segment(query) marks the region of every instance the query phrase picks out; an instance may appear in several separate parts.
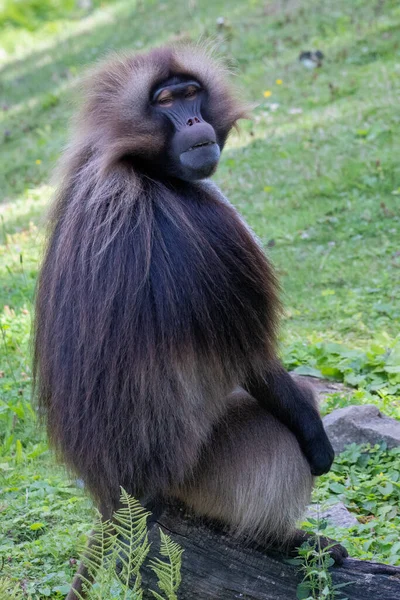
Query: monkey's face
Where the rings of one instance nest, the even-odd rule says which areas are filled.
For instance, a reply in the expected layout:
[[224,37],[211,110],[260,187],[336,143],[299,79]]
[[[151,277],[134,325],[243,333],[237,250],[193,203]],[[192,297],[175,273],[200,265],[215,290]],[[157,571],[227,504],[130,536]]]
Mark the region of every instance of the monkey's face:
[[222,143],[212,125],[205,120],[207,104],[207,92],[196,79],[180,76],[174,76],[156,86],[151,95],[151,104],[154,117],[160,121],[160,126],[164,128],[167,141],[167,151],[160,166],[166,174],[188,181],[192,181],[209,177],[215,170],[219,160]]
[[186,181],[192,181],[208,177],[215,171],[222,150],[230,132],[239,119],[247,116],[247,106],[241,101],[228,83],[226,71],[218,60],[213,60],[209,51],[198,46],[183,45],[175,48],[159,48],[143,54],[117,56],[93,69],[86,81],[87,96],[77,119],[76,136],[78,146],[88,149],[81,155],[96,155],[100,172],[107,173],[120,163],[134,168],[137,172],[150,174],[152,178],[179,178]]

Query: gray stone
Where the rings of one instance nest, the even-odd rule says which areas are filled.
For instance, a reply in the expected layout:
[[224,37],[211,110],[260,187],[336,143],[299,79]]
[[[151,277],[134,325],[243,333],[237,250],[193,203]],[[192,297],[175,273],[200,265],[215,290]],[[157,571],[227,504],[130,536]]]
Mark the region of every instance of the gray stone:
[[342,502],[338,502],[329,506],[324,506],[320,507],[320,505],[314,504],[308,507],[306,517],[321,520],[327,520],[329,524],[338,527],[349,528],[359,523],[352,513],[348,511],[348,510]]
[[385,442],[389,448],[400,446],[400,421],[387,417],[381,413],[377,407],[373,405],[367,405],[361,406],[353,405],[348,407],[336,410],[324,417],[323,421],[325,429],[335,451],[338,453],[343,451],[348,444],[355,443],[359,444],[366,443],[373,445],[377,443]]
[[328,396],[334,393],[338,393],[350,396],[353,390],[342,383],[330,380],[323,379],[315,377],[308,375],[302,375],[293,371],[289,373],[295,381],[304,382],[310,385],[314,391],[319,401],[321,402]]

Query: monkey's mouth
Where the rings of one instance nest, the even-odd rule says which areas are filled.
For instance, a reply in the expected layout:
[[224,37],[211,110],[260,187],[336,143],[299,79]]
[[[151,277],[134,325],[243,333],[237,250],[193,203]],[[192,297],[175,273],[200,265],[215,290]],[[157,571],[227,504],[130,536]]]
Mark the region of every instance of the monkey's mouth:
[[194,180],[209,177],[214,171],[218,163],[220,156],[220,149],[218,144],[214,141],[206,141],[202,142],[199,142],[190,147],[185,151],[180,154],[180,162],[185,171],[185,178]]
[[208,141],[204,142],[201,142],[194,145],[189,148],[186,152],[189,152],[198,148],[200,148],[208,146],[216,145],[216,142],[214,141]]

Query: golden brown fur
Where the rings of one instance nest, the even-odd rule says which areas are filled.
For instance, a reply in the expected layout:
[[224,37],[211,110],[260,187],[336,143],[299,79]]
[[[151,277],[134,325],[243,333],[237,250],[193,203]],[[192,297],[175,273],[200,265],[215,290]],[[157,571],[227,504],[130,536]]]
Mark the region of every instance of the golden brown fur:
[[211,438],[205,447],[200,460],[194,472],[185,484],[173,491],[175,495],[193,508],[197,514],[204,515],[227,524],[233,535],[267,544],[282,544],[290,540],[296,529],[297,524],[310,500],[313,479],[307,462],[300,450],[295,436],[274,417],[267,412],[253,399],[243,391],[239,391],[230,398],[230,405],[223,419],[218,422]]

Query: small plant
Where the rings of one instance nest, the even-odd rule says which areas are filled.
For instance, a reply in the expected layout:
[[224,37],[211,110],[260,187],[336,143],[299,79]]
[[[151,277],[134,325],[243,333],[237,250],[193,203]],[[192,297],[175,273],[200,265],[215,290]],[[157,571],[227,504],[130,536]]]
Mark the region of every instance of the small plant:
[[[328,342],[315,338],[309,345],[297,341],[287,346],[285,353],[285,363],[288,368],[294,370],[297,374],[339,380],[350,386],[384,397],[386,395],[397,395],[400,391],[400,336],[392,338],[384,332],[380,332],[364,349],[350,349],[342,344]],[[398,409],[392,416],[396,417],[400,416]]]
[[[332,579],[329,568],[335,563],[329,552],[329,546],[322,548],[320,541],[321,537],[318,531],[314,540],[306,541],[299,549],[299,556],[291,561],[292,564],[297,564],[304,575],[303,581],[297,586],[297,600],[349,600],[341,595],[340,588],[344,587],[347,583],[334,585]],[[324,527],[323,521],[318,524],[320,529]]]
[[323,493],[318,483],[314,492],[314,497],[317,503],[318,508],[315,517],[307,519],[308,525],[312,527],[314,536],[299,547],[297,557],[288,561],[291,564],[297,565],[304,576],[302,581],[298,586],[296,595],[298,600],[349,600],[341,595],[340,589],[348,584],[333,584],[332,578],[329,569],[334,564],[334,560],[331,556],[329,551],[332,546],[323,546],[321,543],[321,538],[326,535],[327,521],[321,518],[321,502],[323,497]]
[[[148,556],[150,545],[148,540],[147,519],[150,514],[142,507],[138,501],[121,488],[121,508],[114,513],[112,521],[102,521],[99,516],[94,528],[91,543],[82,552],[82,560],[89,572],[89,578],[80,575],[87,600],[142,600],[143,596],[142,581],[140,571]],[[160,530],[161,541],[160,554],[168,559],[164,561],[158,558],[149,561],[149,565],[156,575],[159,592],[148,590],[158,600],[177,600],[176,592],[180,584],[181,557],[183,550],[165,534]],[[83,600],[83,596],[76,591],[78,598]]]
[[22,590],[18,584],[13,583],[10,579],[6,578],[0,578],[0,600],[23,600],[25,597]]
[[[160,530],[161,542],[161,547],[160,551],[161,555],[167,557],[167,562],[157,558],[151,561],[151,566],[158,578],[158,586],[166,595],[167,600],[176,600],[177,597],[175,592],[178,590],[181,580],[181,572],[180,574],[182,550],[178,544],[174,542]],[[155,591],[151,591],[154,596],[157,600],[165,600],[162,596]]]
[[[329,474],[321,477],[314,497],[315,501],[329,504],[341,501],[359,522],[349,528],[340,528],[328,525],[325,533],[329,536],[334,536],[339,542],[344,540],[351,557],[384,562],[393,565],[400,565],[400,545],[398,533],[400,524],[399,504],[400,500],[400,448],[389,449],[382,443],[374,446],[350,444],[336,459]],[[315,524],[309,518],[302,526],[309,531],[315,533]]]

